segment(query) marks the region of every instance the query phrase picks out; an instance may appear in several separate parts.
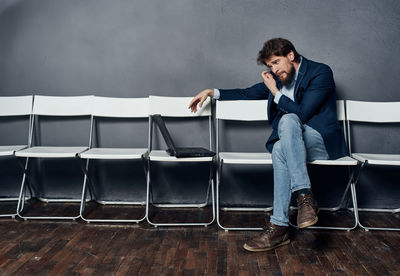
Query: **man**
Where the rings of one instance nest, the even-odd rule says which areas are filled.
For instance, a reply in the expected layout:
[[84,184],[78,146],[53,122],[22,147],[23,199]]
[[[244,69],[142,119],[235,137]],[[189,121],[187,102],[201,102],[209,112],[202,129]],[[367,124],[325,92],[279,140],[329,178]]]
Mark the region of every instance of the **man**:
[[294,192],[297,196],[298,212],[297,223],[299,228],[305,228],[315,224],[318,220],[317,209],[311,190],[311,185],[307,171],[306,162],[318,159],[337,159],[347,154],[343,131],[337,120],[335,84],[332,71],[327,65],[309,60],[299,55],[291,42],[282,38],[275,38],[266,42],[258,54],[257,63],[265,65],[270,69],[261,73],[263,81],[247,89],[206,89],[194,97],[189,106],[193,113],[197,111],[197,103],[201,107],[204,101],[209,97],[220,100],[243,100],[268,99],[268,119],[273,130],[265,146],[272,154],[274,177],[274,192],[273,213],[267,226],[261,234],[245,244],[244,248],[251,252],[265,251],[290,243],[288,232],[289,224],[288,216],[291,197]]

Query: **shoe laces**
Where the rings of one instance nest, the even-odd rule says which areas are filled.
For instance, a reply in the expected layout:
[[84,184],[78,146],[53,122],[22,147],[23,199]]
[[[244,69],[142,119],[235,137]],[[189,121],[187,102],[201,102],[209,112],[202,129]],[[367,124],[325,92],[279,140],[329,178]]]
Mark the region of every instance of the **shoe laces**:
[[266,228],[265,227],[264,231],[269,234],[274,232],[276,230],[273,226],[272,224],[268,224]]
[[313,206],[313,202],[314,203],[312,199],[309,197],[305,197],[299,202],[298,203],[298,207],[304,206],[305,205],[309,205]]

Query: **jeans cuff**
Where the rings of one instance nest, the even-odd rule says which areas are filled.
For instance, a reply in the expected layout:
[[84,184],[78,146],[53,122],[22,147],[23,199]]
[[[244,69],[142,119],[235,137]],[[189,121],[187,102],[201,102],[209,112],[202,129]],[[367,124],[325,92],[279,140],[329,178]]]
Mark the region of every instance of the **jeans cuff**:
[[290,225],[288,224],[290,223],[281,221],[274,219],[271,215],[270,220],[270,222],[276,225],[280,226],[284,226],[288,227]]
[[297,185],[290,191],[293,193],[299,190],[304,189],[311,189],[311,185],[309,184],[304,184],[302,185]]

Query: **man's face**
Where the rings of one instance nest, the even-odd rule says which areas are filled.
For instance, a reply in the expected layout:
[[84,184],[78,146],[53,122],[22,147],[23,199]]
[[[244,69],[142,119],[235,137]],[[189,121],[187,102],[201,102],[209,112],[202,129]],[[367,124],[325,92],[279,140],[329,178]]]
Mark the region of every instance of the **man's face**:
[[286,56],[277,56],[273,55],[268,58],[268,59],[264,61],[266,62],[267,66],[272,72],[278,78],[282,84],[283,85],[289,85],[292,81],[295,74],[295,69],[293,63],[294,57],[292,52],[291,52]]

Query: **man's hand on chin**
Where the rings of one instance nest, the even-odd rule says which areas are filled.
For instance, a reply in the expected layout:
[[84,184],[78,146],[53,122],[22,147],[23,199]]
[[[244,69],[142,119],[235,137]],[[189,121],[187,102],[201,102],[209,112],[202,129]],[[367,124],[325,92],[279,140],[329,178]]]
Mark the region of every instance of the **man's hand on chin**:
[[208,97],[213,97],[214,95],[214,89],[205,89],[196,95],[191,101],[188,107],[188,109],[191,109],[191,112],[197,112],[197,104],[201,108],[204,102],[207,98]]
[[276,94],[279,90],[277,87],[276,82],[271,73],[267,70],[265,71],[263,71],[261,75],[263,79],[264,83],[274,96],[276,95]]

